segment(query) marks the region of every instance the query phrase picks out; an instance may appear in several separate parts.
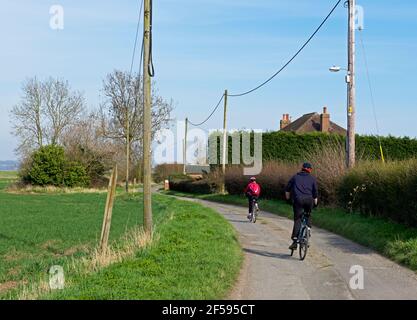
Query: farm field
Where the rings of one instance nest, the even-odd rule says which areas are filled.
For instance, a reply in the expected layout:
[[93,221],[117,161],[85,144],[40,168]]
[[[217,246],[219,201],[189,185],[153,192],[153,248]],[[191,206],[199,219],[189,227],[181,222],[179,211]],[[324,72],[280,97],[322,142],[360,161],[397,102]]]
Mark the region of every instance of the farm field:
[[[241,252],[232,227],[221,217],[212,210],[164,196],[155,195],[153,201],[154,222],[156,231],[155,240],[149,248],[141,249],[121,262],[102,268],[93,272],[81,273],[71,267],[81,259],[88,258],[94,251],[99,240],[106,197],[105,193],[8,194],[5,189],[14,177],[1,172],[0,186],[0,299],[32,298],[89,299],[182,298],[222,298],[228,291],[240,266]],[[126,194],[119,192],[115,202],[110,238],[110,244],[116,246],[124,240],[124,235],[142,224],[142,206],[141,195],[137,193]],[[41,280],[48,280],[47,270],[54,265],[64,266],[67,287],[58,293],[44,292],[40,295],[21,295]],[[207,242],[211,243],[210,249],[205,250]],[[142,290],[148,287],[153,290]],[[200,261],[196,265],[192,261]]]

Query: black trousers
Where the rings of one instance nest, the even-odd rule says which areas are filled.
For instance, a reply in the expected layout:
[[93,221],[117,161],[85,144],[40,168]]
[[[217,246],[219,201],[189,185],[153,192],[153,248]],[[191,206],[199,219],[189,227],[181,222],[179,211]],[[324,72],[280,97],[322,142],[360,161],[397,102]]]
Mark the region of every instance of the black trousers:
[[258,197],[256,196],[252,196],[254,195],[247,194],[248,199],[249,203],[249,213],[252,213],[253,211],[253,200],[254,200],[258,201]]
[[295,199],[293,203],[294,219],[294,225],[292,235],[292,239],[295,240],[297,239],[301,228],[301,220],[303,211],[307,213],[308,213],[308,217],[307,224],[310,228],[311,226],[311,212],[314,205],[314,201],[312,197],[310,198]]

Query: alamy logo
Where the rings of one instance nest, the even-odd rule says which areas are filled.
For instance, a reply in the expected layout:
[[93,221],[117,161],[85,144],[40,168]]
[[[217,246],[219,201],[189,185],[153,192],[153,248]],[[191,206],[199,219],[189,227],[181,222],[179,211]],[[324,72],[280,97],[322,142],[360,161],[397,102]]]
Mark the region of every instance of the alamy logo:
[[351,266],[349,273],[354,275],[350,278],[350,280],[349,285],[352,290],[363,290],[364,288],[364,269],[362,266],[358,265],[353,265],[355,266]]
[[359,30],[363,30],[364,28],[364,9],[362,6],[358,5],[356,5],[355,10],[355,29]]
[[51,15],[49,24],[51,29],[54,30],[63,30],[64,28],[64,10],[62,6],[60,5],[52,5],[49,10],[49,14]]
[[[193,163],[201,165],[205,164],[216,165],[222,165],[224,161],[226,165],[242,165],[244,169],[244,175],[257,175],[261,173],[262,169],[262,130],[250,130],[246,131],[236,130],[231,130],[227,131],[227,143],[224,145],[222,130],[212,130],[206,131],[199,128],[194,128],[188,131],[186,144],[184,141],[184,132],[185,122],[179,121],[177,124],[177,133],[169,129],[165,129],[158,132],[156,139],[158,143],[153,153],[153,159],[155,163],[183,163],[185,156],[187,164]],[[222,159],[225,152],[227,159]]]
[[56,265],[50,268],[48,274],[49,272],[49,286],[51,290],[64,289],[65,283],[64,271],[62,266]]

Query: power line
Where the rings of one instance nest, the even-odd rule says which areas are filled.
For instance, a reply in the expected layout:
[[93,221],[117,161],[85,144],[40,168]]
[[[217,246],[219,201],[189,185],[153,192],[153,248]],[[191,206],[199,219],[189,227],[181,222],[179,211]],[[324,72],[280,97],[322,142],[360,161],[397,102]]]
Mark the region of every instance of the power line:
[[372,84],[371,82],[366,53],[362,35],[362,32],[359,32],[360,36],[360,39],[362,50],[364,62],[365,67],[367,76],[367,80],[370,93],[371,102],[373,110],[374,119],[376,124],[376,127],[378,135],[379,135],[379,127],[376,114],[376,110],[374,97]]
[[[129,75],[129,80],[130,82],[132,76],[133,68],[136,52],[138,38],[140,27],[142,12],[144,1],[145,0],[142,0],[141,3],[139,13],[138,21],[136,31],[134,46],[132,57],[132,58]],[[138,86],[137,93],[135,99],[135,106],[134,111],[136,114],[137,110],[138,99],[139,97],[141,92],[140,88],[141,78],[141,69],[143,57],[144,45],[144,38],[142,34],[142,36],[141,53],[139,63],[138,82]],[[128,217],[126,223],[125,229],[127,230],[130,220],[131,215],[131,211],[129,211]],[[130,90],[128,89],[129,94],[128,99],[128,106],[130,103]],[[126,121],[129,121],[128,117]]]
[[149,56],[148,69],[148,73],[150,77],[154,77],[155,74],[153,61],[152,46],[153,48],[152,39],[152,34],[153,14],[153,0],[150,0],[150,15],[149,20],[150,18],[149,35],[149,43],[150,41],[149,48]]
[[221,97],[221,98],[213,110],[207,118],[203,121],[197,124],[194,123],[188,120],[189,121],[187,122],[196,127],[198,127],[204,124],[212,117],[219,107],[225,96],[224,93]]
[[381,156],[383,162],[385,162],[384,156],[382,148],[382,143],[379,130],[379,126],[376,113],[376,108],[373,91],[368,64],[368,62],[365,47],[363,40],[362,33],[362,29],[360,29],[360,41],[362,49],[363,57],[367,76],[367,80],[370,93],[371,103],[373,111],[374,118],[376,126],[377,133],[380,146]]
[[133,69],[137,45],[137,43],[139,32],[141,20],[143,6],[144,0],[141,1],[137,25],[135,38],[133,52],[131,61],[130,72],[130,76],[131,76]]
[[[141,0],[143,1],[140,1],[140,8],[139,12],[135,38],[133,50],[133,54],[132,55],[128,81],[130,82],[132,77],[133,67],[135,59],[137,44],[139,33],[141,21],[142,12],[144,1],[145,0]],[[128,99],[126,109],[129,105],[131,100],[131,94],[129,88],[128,89]],[[142,38],[142,52],[143,50],[143,36]],[[137,104],[137,98],[135,98],[135,104]],[[139,63],[139,68],[141,64],[141,60]]]
[[292,57],[285,65],[269,78],[265,81],[256,87],[248,91],[242,93],[236,94],[228,94],[229,97],[238,97],[242,96],[247,95],[261,88],[271,81],[279,74],[298,56],[314,37],[319,31],[333,13],[338,6],[341,2],[343,0],[338,0],[330,12],[315,31],[314,32],[303,45]]

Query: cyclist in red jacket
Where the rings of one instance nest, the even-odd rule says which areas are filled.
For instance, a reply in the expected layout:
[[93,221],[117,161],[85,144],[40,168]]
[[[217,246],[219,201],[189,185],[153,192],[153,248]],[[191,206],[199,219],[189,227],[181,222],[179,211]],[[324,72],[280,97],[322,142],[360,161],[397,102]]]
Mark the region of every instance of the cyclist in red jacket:
[[249,203],[249,210],[248,219],[252,218],[251,217],[251,213],[253,212],[253,202],[254,198],[257,201],[261,193],[261,189],[260,185],[256,182],[256,178],[251,176],[249,184],[246,187],[244,191],[245,195],[248,197]]

